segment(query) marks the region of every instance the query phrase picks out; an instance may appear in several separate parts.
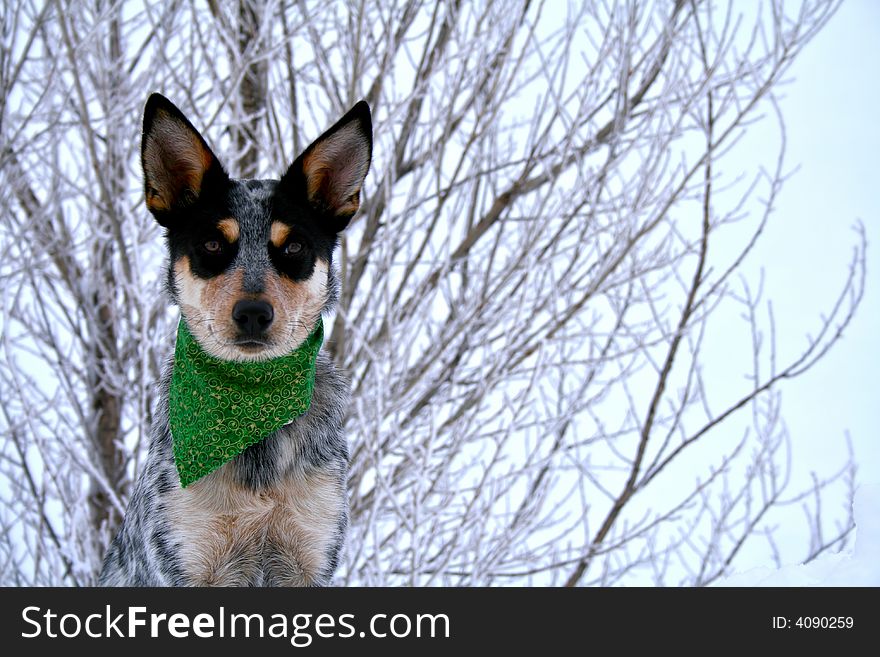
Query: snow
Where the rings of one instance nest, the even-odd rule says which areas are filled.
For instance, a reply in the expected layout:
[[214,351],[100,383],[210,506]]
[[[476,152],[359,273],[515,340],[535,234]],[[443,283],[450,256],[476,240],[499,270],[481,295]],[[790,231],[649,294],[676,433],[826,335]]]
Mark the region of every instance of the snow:
[[715,582],[714,586],[740,587],[757,586],[780,587],[795,586],[880,586],[880,484],[861,485],[857,490],[854,503],[855,535],[854,548],[835,554],[822,555],[810,563],[786,565],[778,569],[762,567],[735,574]]

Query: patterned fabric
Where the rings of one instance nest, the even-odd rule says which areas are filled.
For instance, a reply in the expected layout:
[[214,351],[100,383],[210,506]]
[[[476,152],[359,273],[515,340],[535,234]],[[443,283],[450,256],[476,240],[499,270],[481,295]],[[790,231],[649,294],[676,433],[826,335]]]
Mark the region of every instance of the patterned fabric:
[[308,410],[314,387],[316,357],[323,341],[323,325],[320,319],[310,336],[291,354],[263,362],[233,362],[220,360],[206,353],[194,338],[181,317],[179,324],[169,399],[169,416],[175,460],[181,484],[184,487],[217,469],[250,446],[265,438]]

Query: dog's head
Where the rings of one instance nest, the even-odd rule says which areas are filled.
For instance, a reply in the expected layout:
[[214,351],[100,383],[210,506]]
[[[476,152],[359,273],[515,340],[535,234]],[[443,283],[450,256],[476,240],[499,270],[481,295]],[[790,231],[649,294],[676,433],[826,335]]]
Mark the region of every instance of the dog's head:
[[311,333],[321,312],[334,299],[336,283],[331,264],[337,238],[359,207],[360,191],[371,162],[372,134],[370,108],[362,100],[311,145],[293,163],[280,180],[232,180],[197,130],[168,99],[153,93],[145,108],[142,153],[146,202],[157,222],[166,228],[170,255],[169,290],[180,307],[191,333],[208,353],[226,360],[263,360],[291,353]]

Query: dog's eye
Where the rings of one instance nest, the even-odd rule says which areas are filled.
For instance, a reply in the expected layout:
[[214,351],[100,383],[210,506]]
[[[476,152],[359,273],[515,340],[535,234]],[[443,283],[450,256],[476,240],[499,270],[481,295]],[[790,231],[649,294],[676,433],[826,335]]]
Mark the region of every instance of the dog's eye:
[[290,241],[284,249],[283,254],[287,256],[291,256],[299,253],[302,249],[302,244],[295,241]]
[[221,243],[217,240],[210,240],[203,243],[203,248],[209,253],[213,254],[217,254],[222,251],[222,247]]

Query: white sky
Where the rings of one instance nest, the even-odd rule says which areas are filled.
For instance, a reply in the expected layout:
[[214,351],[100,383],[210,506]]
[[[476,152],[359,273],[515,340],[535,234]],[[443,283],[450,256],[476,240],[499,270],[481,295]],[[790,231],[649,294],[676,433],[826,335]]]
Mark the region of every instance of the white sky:
[[877,435],[880,401],[875,373],[880,363],[880,343],[875,332],[880,326],[880,173],[877,163],[880,146],[880,127],[875,116],[880,105],[880,87],[877,83],[880,57],[880,1],[848,0],[821,33],[808,45],[789,73],[795,80],[785,88],[781,106],[787,129],[789,167],[799,164],[801,168],[784,187],[771,223],[756,258],[763,265],[780,335],[802,336],[818,327],[818,311],[829,309],[844,280],[856,235],[850,228],[859,218],[865,224],[868,241],[866,291],[861,308],[842,342],[818,365],[800,379],[783,388],[783,413],[793,438],[796,465],[825,472],[846,453],[841,444],[844,430],[850,430],[859,464],[860,482],[880,482],[880,442]]

